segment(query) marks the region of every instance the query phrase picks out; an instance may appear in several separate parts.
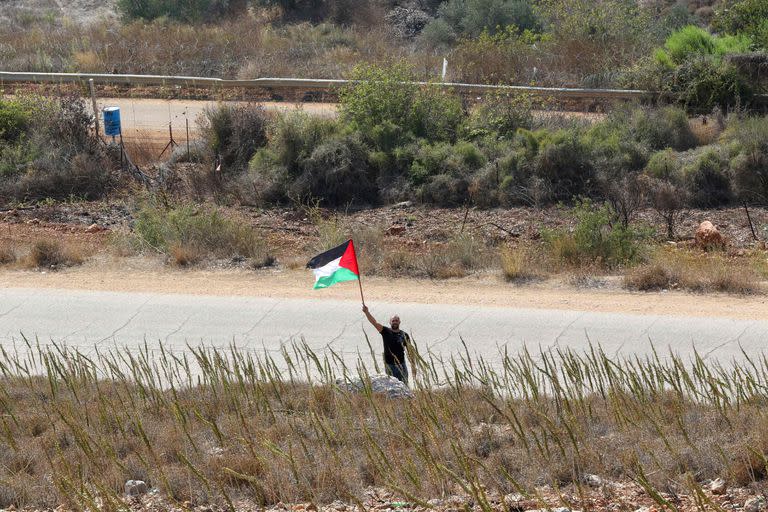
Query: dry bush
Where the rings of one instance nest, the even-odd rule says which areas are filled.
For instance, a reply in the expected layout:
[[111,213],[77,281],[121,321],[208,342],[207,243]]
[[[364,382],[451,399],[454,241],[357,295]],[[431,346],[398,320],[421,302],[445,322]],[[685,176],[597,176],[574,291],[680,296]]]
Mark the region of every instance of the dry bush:
[[512,248],[506,248],[502,250],[500,256],[502,272],[505,279],[512,282],[524,282],[543,277],[546,273],[545,255],[541,252],[532,247],[520,246]]
[[730,258],[721,253],[702,254],[701,252],[675,249],[668,250],[660,249],[653,254],[649,263],[631,270],[625,277],[624,284],[627,288],[642,291],[665,289],[681,289],[696,292],[722,292],[738,294],[748,294],[761,293],[760,275],[750,259],[742,258]]
[[199,247],[190,243],[184,244],[176,242],[169,245],[169,255],[172,263],[177,266],[184,267],[193,265],[199,263],[205,256],[205,252]]
[[0,265],[7,265],[12,264],[16,262],[18,258],[17,249],[10,245],[2,244],[4,245],[0,245]]
[[73,266],[82,264],[84,260],[83,254],[78,250],[73,247],[64,245],[60,242],[54,239],[43,239],[35,241],[25,259],[26,266],[32,268],[45,268],[56,269],[69,266]]

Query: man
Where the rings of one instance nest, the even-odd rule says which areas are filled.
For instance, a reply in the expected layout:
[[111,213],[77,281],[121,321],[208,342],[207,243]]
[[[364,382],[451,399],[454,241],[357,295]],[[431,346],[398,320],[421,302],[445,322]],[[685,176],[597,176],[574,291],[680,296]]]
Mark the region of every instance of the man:
[[396,315],[392,316],[390,320],[390,327],[382,326],[371,314],[367,306],[363,305],[362,309],[368,320],[382,336],[384,347],[384,360],[387,375],[393,376],[408,386],[409,381],[408,368],[405,361],[406,351],[415,377],[416,373],[416,368],[414,364],[414,353],[410,338],[408,334],[400,329],[400,318]]

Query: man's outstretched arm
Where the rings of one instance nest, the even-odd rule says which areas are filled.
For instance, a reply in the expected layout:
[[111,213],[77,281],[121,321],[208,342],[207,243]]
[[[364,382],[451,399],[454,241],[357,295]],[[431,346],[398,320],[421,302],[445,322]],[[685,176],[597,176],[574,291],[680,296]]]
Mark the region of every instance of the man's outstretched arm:
[[379,323],[376,320],[371,314],[367,306],[363,304],[362,310],[366,316],[369,322],[375,327],[378,332],[380,332],[383,330],[383,326]]

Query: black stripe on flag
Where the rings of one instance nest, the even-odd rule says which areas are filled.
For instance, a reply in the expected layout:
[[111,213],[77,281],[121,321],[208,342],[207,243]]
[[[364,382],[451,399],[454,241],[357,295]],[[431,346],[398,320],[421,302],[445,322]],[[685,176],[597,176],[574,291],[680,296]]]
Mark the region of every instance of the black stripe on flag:
[[349,244],[349,240],[337,247],[333,248],[314,257],[308,262],[306,268],[313,269],[319,268],[324,266],[332,261],[342,257],[346,251]]

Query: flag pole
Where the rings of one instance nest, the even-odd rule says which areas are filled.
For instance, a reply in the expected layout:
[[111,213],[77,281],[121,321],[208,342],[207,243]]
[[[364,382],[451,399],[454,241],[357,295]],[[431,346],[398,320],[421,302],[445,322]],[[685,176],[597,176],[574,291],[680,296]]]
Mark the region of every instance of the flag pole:
[[[359,267],[359,261],[358,263],[357,258],[356,249],[355,252],[355,261],[358,267],[358,281],[361,298],[362,305],[365,306],[365,304],[362,286],[362,274]],[[353,251],[354,249],[354,242],[351,238],[349,243],[352,243]]]

